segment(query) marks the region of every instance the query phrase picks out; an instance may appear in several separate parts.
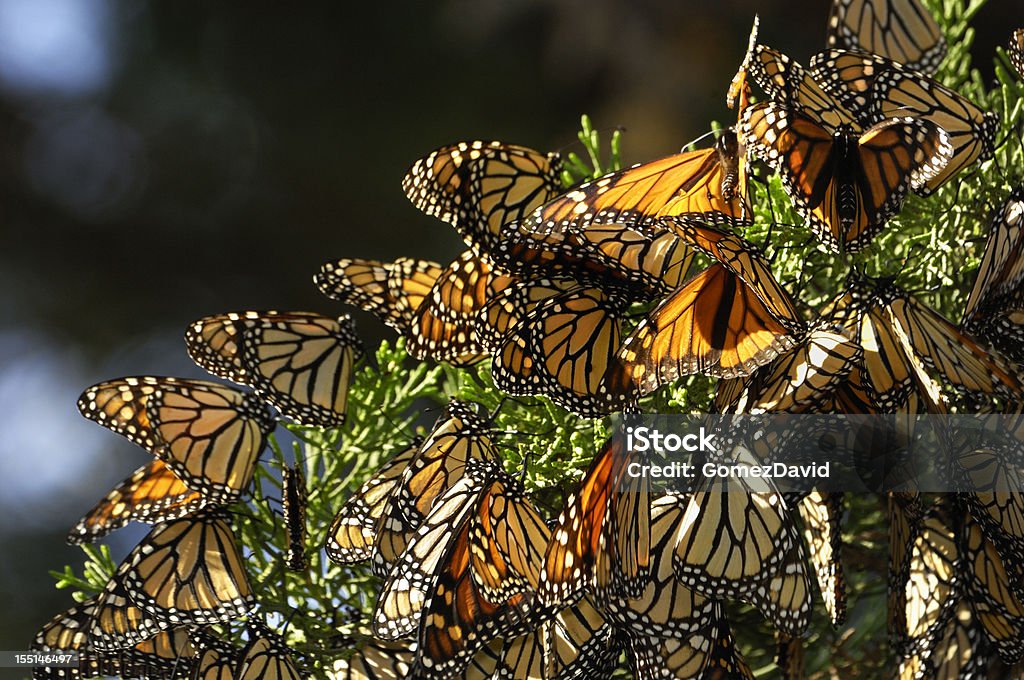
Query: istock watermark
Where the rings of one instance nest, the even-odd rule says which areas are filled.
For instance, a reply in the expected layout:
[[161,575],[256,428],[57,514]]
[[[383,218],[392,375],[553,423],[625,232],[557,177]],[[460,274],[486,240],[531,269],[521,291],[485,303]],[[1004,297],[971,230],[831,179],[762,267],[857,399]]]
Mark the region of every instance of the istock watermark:
[[[837,492],[1024,492],[1024,416],[985,415],[971,416],[896,416],[763,414],[759,415],[629,415],[616,420],[614,434],[624,460],[622,484],[636,486],[631,480],[644,477],[655,487],[676,490],[691,490],[722,480],[738,480],[737,490],[756,488],[792,492],[826,491]],[[977,470],[999,469],[1005,472],[990,479],[980,477]]]
[[637,427],[626,426],[625,431],[627,442],[627,447],[630,451],[641,452],[653,451],[658,453],[683,451],[692,452],[700,451],[705,452],[715,452],[715,434],[707,431],[705,427],[701,426],[698,432],[680,435],[673,432],[662,434],[659,430],[641,426]]

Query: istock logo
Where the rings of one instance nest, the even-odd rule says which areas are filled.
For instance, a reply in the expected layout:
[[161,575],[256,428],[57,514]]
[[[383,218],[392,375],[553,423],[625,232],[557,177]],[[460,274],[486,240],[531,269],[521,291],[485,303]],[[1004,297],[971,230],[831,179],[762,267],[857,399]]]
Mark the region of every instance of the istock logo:
[[627,449],[634,452],[655,452],[659,453],[685,451],[691,452],[698,451],[717,451],[714,441],[716,435],[707,433],[703,425],[698,432],[680,435],[675,433],[662,434],[659,430],[646,427],[626,427]]

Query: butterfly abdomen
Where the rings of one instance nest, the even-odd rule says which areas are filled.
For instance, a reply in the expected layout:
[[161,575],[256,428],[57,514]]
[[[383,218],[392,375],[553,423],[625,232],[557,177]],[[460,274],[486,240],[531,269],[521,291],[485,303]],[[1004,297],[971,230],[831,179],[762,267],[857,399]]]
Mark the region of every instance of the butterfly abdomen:
[[859,156],[857,152],[857,138],[852,134],[852,130],[842,129],[836,136],[832,154],[830,159],[834,169],[835,202],[836,212],[840,225],[845,229],[853,225],[857,219],[860,211],[860,204],[857,177],[863,174]]

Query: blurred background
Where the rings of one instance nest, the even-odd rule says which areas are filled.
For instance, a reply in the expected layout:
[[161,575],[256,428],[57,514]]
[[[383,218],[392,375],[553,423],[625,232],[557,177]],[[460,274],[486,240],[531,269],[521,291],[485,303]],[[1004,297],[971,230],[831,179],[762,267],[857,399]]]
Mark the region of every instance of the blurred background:
[[[48,570],[82,562],[79,550],[64,545],[65,532],[109,489],[150,457],[78,415],[74,402],[84,386],[132,373],[203,377],[186,357],[180,336],[188,322],[203,315],[238,309],[303,309],[337,314],[342,308],[316,293],[310,278],[323,261],[347,255],[389,259],[405,255],[448,261],[460,251],[452,229],[417,212],[401,193],[400,181],[408,165],[437,146],[464,139],[499,139],[545,150],[581,150],[574,140],[581,112],[605,133],[622,126],[627,163],[674,153],[717,121],[729,122],[724,93],[743,55],[754,12],[761,13],[761,39],[803,61],[823,46],[828,0],[684,0],[448,0],[431,3],[344,3],[312,0],[293,13],[264,3],[151,2],[98,0],[0,0],[0,649],[26,649],[35,629],[71,604],[70,593],[55,590]],[[990,79],[992,53],[1021,18],[1016,0],[991,0],[977,18],[976,61]],[[388,332],[368,315],[356,314],[361,334],[371,347]],[[143,532],[133,526],[110,537],[118,560]]]

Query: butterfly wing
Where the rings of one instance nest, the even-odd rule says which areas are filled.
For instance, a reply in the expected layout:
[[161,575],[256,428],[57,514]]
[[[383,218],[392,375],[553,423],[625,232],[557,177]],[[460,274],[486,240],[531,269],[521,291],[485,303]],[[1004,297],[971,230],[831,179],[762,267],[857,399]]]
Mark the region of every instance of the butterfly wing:
[[613,636],[613,629],[605,621],[598,610],[587,600],[583,599],[575,605],[568,607],[540,623],[535,630],[516,638],[497,641],[495,654],[500,678],[551,678],[555,679],[584,678],[609,679],[617,665],[620,649]]
[[314,277],[314,284],[328,297],[357,307],[371,313],[384,323],[403,333],[407,332],[412,326],[415,313],[444,269],[440,264],[431,261],[408,258],[401,258],[391,263],[362,259],[343,259],[325,263]]
[[529,229],[538,232],[579,233],[593,224],[617,223],[629,227],[643,227],[658,217],[687,214],[699,215],[705,220],[740,224],[749,218],[750,212],[738,183],[739,163],[736,133],[727,130],[713,148],[683,153],[636,165],[585,183],[542,206],[529,220]]
[[688,636],[670,637],[658,637],[646,635],[628,635],[628,660],[636,678],[644,680],[678,678],[690,679],[715,678],[741,679],[752,680],[753,676],[737,649],[725,616],[719,609],[713,622],[696,633]]
[[235,539],[227,522],[218,513],[205,513],[157,525],[124,560],[115,578],[140,608],[162,619],[180,624],[202,625],[221,622],[243,616],[254,606],[254,599]]
[[1016,663],[1024,656],[1024,606],[1011,585],[1013,580],[1007,572],[1004,559],[994,543],[986,537],[980,524],[972,520],[969,517],[962,530],[961,549],[964,559],[966,575],[965,599],[969,601],[982,631],[1003,662],[1009,665]]
[[[769,479],[729,477],[709,478],[700,489],[691,495],[677,531],[673,558],[676,574],[685,585],[709,597],[735,597],[749,601],[763,611],[773,623],[788,634],[799,635],[808,624],[810,615],[809,584],[804,568],[804,555],[795,523],[783,499]],[[736,463],[756,464],[755,455],[741,446],[735,446],[730,459]]]
[[476,501],[474,511],[452,540],[454,544],[450,554],[441,562],[436,587],[424,606],[419,633],[419,652],[414,673],[417,677],[441,680],[461,673],[483,645],[496,636],[510,637],[530,632],[535,626],[534,596],[543,547],[547,542],[549,532],[519,486],[505,475],[498,473],[490,478]]
[[859,345],[848,338],[841,330],[826,325],[810,331],[802,343],[787,351],[746,379],[737,379],[740,384],[721,386],[717,398],[721,412],[741,413],[796,412],[819,402],[835,391],[862,361],[863,353]]
[[633,398],[627,369],[616,357],[620,344],[622,302],[596,288],[573,286],[541,302],[507,333],[494,357],[492,372],[496,387],[512,395],[545,395],[564,408],[584,417],[596,417],[624,407]]
[[334,428],[343,423],[354,362],[363,352],[352,321],[347,315],[336,319],[305,312],[259,312],[249,311],[206,317],[191,324],[185,338],[189,354],[198,365],[215,375],[251,387],[286,416],[302,424]]
[[627,478],[626,470],[632,456],[624,449],[622,437],[611,437],[597,454],[577,490],[570,495],[552,531],[552,537],[547,546],[539,591],[542,602],[555,606],[576,600],[585,589],[593,591],[597,600],[605,603],[625,596],[640,597],[646,585],[651,563],[651,538],[649,489],[644,476]]
[[919,0],[834,0],[828,26],[828,46],[880,55],[926,74],[934,73],[945,55],[947,47],[941,30],[933,17]]
[[494,141],[461,142],[440,148],[414,164],[403,179],[403,190],[417,208],[454,226],[469,246],[483,253],[493,253],[499,248],[502,225],[521,219],[563,190],[559,175],[561,166],[557,155],[541,153],[525,147]]
[[156,617],[135,604],[132,598],[120,579],[116,578],[110,580],[95,600],[95,608],[90,619],[88,631],[89,644],[96,650],[103,652],[121,650],[137,645],[174,625],[169,621]]
[[72,544],[91,542],[132,521],[159,523],[184,517],[205,507],[207,501],[202,494],[189,488],[159,459],[155,459],[137,470],[111,491],[69,531],[67,541]]
[[198,650],[197,656],[190,680],[234,680],[236,676],[238,656],[241,650],[201,629],[195,629],[190,632],[192,643]]
[[991,227],[984,254],[965,308],[962,327],[969,331],[983,324],[984,319],[992,313],[997,313],[1004,304],[1004,300],[1019,297],[1024,289],[1024,186],[1012,192],[996,212]]
[[265,632],[258,634],[252,634],[250,641],[241,654],[238,666],[236,680],[303,680],[304,676],[299,670],[289,651],[282,641],[275,635]]
[[1011,63],[1017,72],[1020,78],[1024,79],[1024,28],[1015,30],[1008,44],[1008,51]]
[[814,567],[820,592],[834,628],[842,625],[846,617],[846,582],[841,555],[843,541],[842,536],[842,494],[814,491],[799,503],[798,508],[803,524],[803,535],[809,549],[809,555]]
[[409,351],[415,358],[430,358],[459,365],[466,365],[480,360],[486,348],[478,326],[482,309],[504,290],[515,284],[516,280],[495,270],[486,259],[481,258],[471,251],[466,251],[442,272],[416,313],[409,339]]
[[718,611],[716,600],[704,596],[683,585],[676,577],[673,566],[673,557],[676,533],[688,500],[686,496],[667,494],[656,499],[650,504],[651,570],[638,597],[604,597],[604,609],[610,622],[634,635],[648,634],[660,637],[685,636],[701,630],[711,624]]
[[1019,397],[1024,388],[1012,370],[997,356],[987,351],[943,317],[908,294],[901,294],[897,291],[885,291],[882,296],[892,325],[904,335],[915,360],[919,361],[942,376],[943,381],[959,391],[972,395],[1001,397],[1011,401]]
[[893,602],[898,608],[895,619],[890,621],[897,627],[890,631],[898,649],[906,653],[924,647],[947,623],[955,604],[957,564],[959,557],[955,531],[948,516],[932,507],[923,517],[910,539],[904,576],[895,582],[896,594]]
[[[856,116],[835,97],[824,89],[815,77],[800,64],[777,50],[758,43],[745,61],[747,75],[768,95],[770,100],[788,110],[797,111],[830,133],[845,127],[856,126],[857,122]],[[741,111],[741,131],[746,127]]]
[[325,549],[331,559],[341,564],[350,564],[370,559],[378,534],[378,525],[409,463],[419,452],[422,441],[415,441],[388,461],[353,494],[337,512],[327,533]]
[[866,245],[891,216],[898,212],[909,189],[922,187],[939,173],[952,157],[953,150],[944,131],[929,122],[906,117],[889,119],[879,123],[858,136],[846,125],[833,132],[799,110],[772,103],[750,106],[741,124],[747,145],[781,174],[784,187],[802,216],[807,219],[813,231],[835,251],[856,251]]
[[356,647],[354,653],[349,657],[336,661],[333,667],[335,677],[339,680],[401,680],[408,677],[415,658],[416,643],[407,641],[391,642],[370,639]]
[[258,458],[273,427],[273,421],[267,409],[251,396],[217,383],[161,377],[142,376],[122,378],[98,384],[85,390],[78,402],[79,410],[84,416],[125,437],[156,455],[180,480],[213,502],[233,502],[250,483]]
[[751,288],[722,265],[714,264],[668,298],[643,320],[625,341],[619,354],[622,362],[631,367],[633,380],[641,394],[649,393],[661,385],[688,374],[697,373],[725,378],[747,375],[795,344],[787,327],[776,318]]
[[459,535],[473,512],[490,473],[488,467],[493,464],[474,460],[467,463],[464,474],[440,495],[414,536],[410,538],[405,551],[394,564],[388,578],[380,592],[373,620],[373,632],[376,637],[386,640],[396,640],[412,633],[419,627],[424,607],[434,592],[442,565],[458,547]]
[[964,491],[963,497],[974,518],[1005,555],[1024,555],[1024,495],[1018,490],[1022,488],[1021,475],[1012,446],[994,448],[984,447],[967,449],[956,456],[956,464],[960,479],[959,487]]
[[991,155],[998,126],[998,114],[986,112],[954,91],[910,68],[903,66],[881,56],[841,50],[828,50],[812,58],[810,72],[826,90],[859,116],[867,125],[895,118],[910,117],[927,121],[947,134],[952,148],[952,156],[948,163],[916,191],[927,196],[966,167]]

